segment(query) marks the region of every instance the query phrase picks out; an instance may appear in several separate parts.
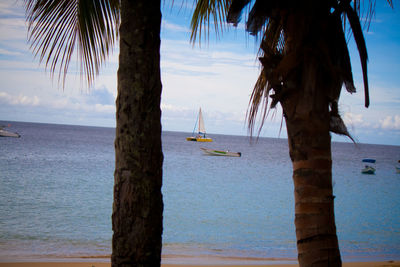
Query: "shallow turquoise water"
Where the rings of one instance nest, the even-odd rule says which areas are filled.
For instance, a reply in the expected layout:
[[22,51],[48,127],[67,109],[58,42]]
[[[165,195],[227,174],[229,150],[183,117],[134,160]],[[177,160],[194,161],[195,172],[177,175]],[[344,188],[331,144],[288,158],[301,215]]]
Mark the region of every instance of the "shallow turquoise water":
[[[213,135],[214,143],[187,142],[185,133],[163,132],[164,167],[163,193],[164,197],[164,215],[163,254],[240,256],[296,258],[293,188],[287,142],[283,139],[261,138],[252,142],[246,137]],[[111,253],[111,214],[113,187],[114,155],[113,145],[114,129],[105,128],[24,123],[12,123],[12,128],[23,136],[19,139],[0,138],[0,255],[0,261],[11,259],[25,259],[96,255],[106,255]],[[400,155],[400,147],[341,143],[334,143],[332,149],[336,220],[340,247],[344,260],[384,260],[400,259],[400,174],[396,174],[395,167]],[[242,152],[242,158],[204,156],[199,147],[208,147]],[[361,158],[372,157],[377,159],[377,171],[375,175],[364,175],[360,174]]]

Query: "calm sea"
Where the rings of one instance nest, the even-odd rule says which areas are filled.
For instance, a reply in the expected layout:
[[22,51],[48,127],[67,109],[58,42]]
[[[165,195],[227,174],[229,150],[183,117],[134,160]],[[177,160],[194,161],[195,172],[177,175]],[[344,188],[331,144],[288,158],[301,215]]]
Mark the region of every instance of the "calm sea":
[[[163,132],[164,167],[163,190],[165,207],[164,214],[163,254],[259,257],[272,258],[296,258],[293,186],[286,139],[261,138],[257,141],[242,136],[212,135],[214,142],[205,144],[185,141],[186,133],[174,132]],[[113,194],[114,151],[113,144],[115,134],[112,128],[89,127],[13,122],[10,129],[21,133],[21,138],[0,138],[0,261],[109,255],[111,251],[111,214]],[[390,146],[343,143],[332,143],[336,222],[341,252],[345,261],[366,260],[400,260],[400,174],[396,173],[395,168],[400,157],[400,146]],[[199,147],[208,147],[242,152],[241,158],[205,156]],[[361,159],[367,157],[377,159],[375,175],[362,175],[360,171],[362,167]]]

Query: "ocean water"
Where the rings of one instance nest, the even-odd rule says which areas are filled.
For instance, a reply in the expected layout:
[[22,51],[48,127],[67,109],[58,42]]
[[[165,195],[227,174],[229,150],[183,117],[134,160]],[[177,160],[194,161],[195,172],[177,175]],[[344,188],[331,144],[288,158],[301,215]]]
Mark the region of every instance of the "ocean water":
[[[291,165],[288,153],[287,140],[272,138],[251,139],[242,136],[212,135],[213,143],[186,142],[185,137],[189,134],[178,132],[163,132],[164,172],[163,184],[164,212],[163,254],[189,256],[231,256],[264,258],[297,259],[294,222],[294,201]],[[0,261],[90,257],[104,256],[111,254],[111,215],[113,194],[114,148],[114,129],[107,128],[12,122],[11,130],[21,133],[21,138],[0,138]],[[332,148],[336,222],[340,248],[344,261],[374,260],[400,260],[400,175],[394,170],[400,157],[400,146],[390,146],[344,143],[333,143]],[[242,157],[236,158],[207,156],[202,153],[200,146],[242,152]],[[362,175],[360,171],[362,167],[361,158],[376,158],[376,175]]]

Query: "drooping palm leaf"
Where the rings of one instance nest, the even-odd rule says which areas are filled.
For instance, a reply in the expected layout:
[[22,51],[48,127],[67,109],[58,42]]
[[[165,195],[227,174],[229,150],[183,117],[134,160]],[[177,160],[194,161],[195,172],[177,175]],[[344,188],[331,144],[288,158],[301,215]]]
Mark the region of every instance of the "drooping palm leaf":
[[228,11],[227,20],[228,23],[233,23],[235,27],[237,25],[241,18],[242,11],[246,5],[250,3],[250,0],[233,0],[231,4]]
[[[249,107],[246,115],[249,127],[250,135],[252,135],[259,109],[261,103],[262,113],[260,119],[261,122],[258,133],[260,133],[265,120],[269,113],[269,107],[273,107],[279,102],[279,91],[280,83],[276,76],[276,70],[282,58],[282,52],[284,48],[284,40],[283,40],[281,24],[274,20],[270,20],[265,29],[263,38],[260,47],[259,55],[260,55],[259,59],[261,63],[262,69],[252,92],[249,103]],[[268,107],[269,97],[271,97],[272,101]],[[271,90],[275,89],[271,96]]]
[[368,56],[365,41],[360,22],[357,12],[349,4],[344,6],[344,10],[346,14],[353,32],[354,38],[356,42],[359,53],[362,68],[364,84],[365,100],[365,107],[369,107],[369,94],[367,70],[367,66]]
[[[363,32],[363,28],[369,29],[370,23],[375,13],[376,0],[369,0],[364,8],[361,6],[367,1],[355,0],[353,2],[353,8],[351,5],[351,0],[344,1],[340,1],[338,7],[338,11],[346,15],[352,31],[359,53],[362,68],[364,85],[365,103],[365,107],[368,107],[370,103],[369,100],[369,88],[368,81],[367,66],[368,56],[364,37]],[[393,7],[393,0],[387,0],[387,2],[392,9]],[[348,86],[350,84],[345,82],[346,87],[349,92],[353,92],[351,91]],[[343,24],[346,29],[346,20],[344,18]],[[365,25],[361,26],[360,20],[364,20],[364,24]],[[346,43],[346,52],[348,55],[347,45]]]
[[267,21],[269,19],[271,19],[271,12],[275,3],[275,1],[255,1],[254,5],[249,13],[249,16],[246,25],[246,29],[250,34],[255,35],[260,31]]
[[356,92],[356,87],[355,89],[352,71],[351,62],[346,40],[343,27],[339,26],[343,24],[340,18],[340,14],[335,14],[334,17],[335,23],[339,25],[335,29],[336,43],[335,45],[338,51],[338,55],[337,56],[341,59],[341,63],[342,79],[348,92],[352,93]]
[[58,79],[63,81],[63,86],[73,54],[76,53],[80,63],[81,71],[80,73],[85,75],[89,86],[91,85],[95,77],[99,72],[99,68],[111,51],[118,36],[119,18],[119,0],[25,0],[29,37],[29,41],[36,56],[39,56],[40,62],[45,61],[46,67],[50,69],[52,76],[58,71]]

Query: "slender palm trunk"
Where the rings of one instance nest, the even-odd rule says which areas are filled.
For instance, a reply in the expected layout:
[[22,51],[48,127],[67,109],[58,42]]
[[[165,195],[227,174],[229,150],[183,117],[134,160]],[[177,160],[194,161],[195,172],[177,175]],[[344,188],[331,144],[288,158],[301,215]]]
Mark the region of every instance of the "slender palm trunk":
[[117,111],[116,117],[117,121],[115,145],[116,161],[115,171],[114,198],[112,221],[113,234],[112,247],[112,266],[160,266],[161,259],[162,233],[162,219],[163,205],[161,189],[162,183],[162,169],[163,157],[161,145],[160,101],[162,88],[160,74],[160,25],[161,21],[160,0],[121,0],[120,50],[118,76],[118,94],[116,102]]
[[286,85],[288,94],[281,101],[287,128],[290,155],[293,166],[293,174],[295,201],[295,221],[299,264],[303,267],[307,266],[341,266],[341,260],[336,231],[334,212],[334,197],[332,191],[332,170],[330,124],[330,93],[333,88],[337,89],[337,82],[333,79],[323,66],[326,62],[321,61],[330,47],[325,28],[326,21],[323,12],[327,12],[324,1],[310,1],[314,9],[305,9],[294,13],[288,17],[287,26],[285,30],[287,41],[286,52],[289,56],[292,52],[298,56],[298,66],[288,74],[289,80]]

